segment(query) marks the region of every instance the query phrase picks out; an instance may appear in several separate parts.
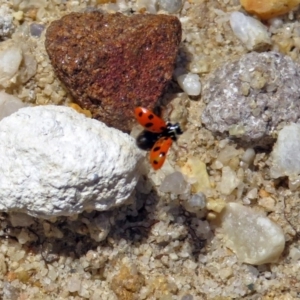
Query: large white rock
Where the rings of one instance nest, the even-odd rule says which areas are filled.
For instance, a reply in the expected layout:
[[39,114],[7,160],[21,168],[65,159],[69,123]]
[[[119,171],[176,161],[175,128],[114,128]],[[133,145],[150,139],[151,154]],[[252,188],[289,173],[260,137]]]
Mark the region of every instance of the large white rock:
[[271,154],[272,160],[272,164],[270,169],[270,173],[272,178],[276,178],[284,176],[288,176],[293,178],[300,174],[300,158],[299,154],[300,144],[300,124],[291,123],[292,124],[285,126],[279,133],[277,141],[275,145]]
[[222,215],[222,226],[225,236],[226,241],[226,246],[232,250],[237,256],[241,262],[257,265],[274,262],[278,259],[284,249],[285,243],[284,233],[280,226],[279,226],[266,217],[256,212],[252,209],[237,203],[228,203]]
[[136,146],[133,138],[96,120],[90,119],[65,106],[44,106],[23,108],[0,122],[0,210],[22,212],[34,216],[48,218],[55,216],[77,214],[87,209],[106,210],[124,203],[130,196],[140,176],[138,168],[143,157],[143,153]]

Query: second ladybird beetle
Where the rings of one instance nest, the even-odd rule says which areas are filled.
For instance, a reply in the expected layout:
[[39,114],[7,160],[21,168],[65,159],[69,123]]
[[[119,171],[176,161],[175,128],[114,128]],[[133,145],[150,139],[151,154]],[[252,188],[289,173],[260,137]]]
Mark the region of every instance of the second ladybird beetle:
[[177,136],[183,133],[178,123],[174,124],[165,121],[156,115],[151,111],[145,108],[141,107],[135,107],[135,116],[139,124],[141,124],[145,129],[137,138],[137,144],[141,149],[146,150],[150,150],[150,162],[153,168],[153,169],[157,170],[161,168],[166,158],[167,153],[173,142],[177,140]]

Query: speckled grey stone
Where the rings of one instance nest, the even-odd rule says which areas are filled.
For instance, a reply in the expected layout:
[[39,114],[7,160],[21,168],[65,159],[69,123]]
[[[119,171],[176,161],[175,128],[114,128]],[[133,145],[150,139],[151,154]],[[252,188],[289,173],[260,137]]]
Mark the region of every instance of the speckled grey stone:
[[267,146],[273,143],[275,133],[287,123],[292,122],[299,123],[300,111],[300,66],[293,62],[291,58],[275,52],[258,53],[254,52],[245,55],[238,61],[226,63],[215,71],[208,79],[203,88],[203,97],[204,101],[207,105],[202,115],[202,121],[208,129],[223,136],[231,136],[237,138],[242,142],[250,144],[253,146]]

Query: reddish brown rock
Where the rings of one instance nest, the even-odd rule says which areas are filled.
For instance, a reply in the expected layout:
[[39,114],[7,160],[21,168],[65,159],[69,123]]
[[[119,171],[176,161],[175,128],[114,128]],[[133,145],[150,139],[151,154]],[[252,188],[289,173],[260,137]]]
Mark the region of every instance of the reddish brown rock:
[[134,107],[141,105],[148,108],[153,108],[157,100],[162,94],[172,75],[177,52],[181,37],[181,25],[177,17],[164,15],[135,15],[128,17],[119,13],[113,14],[104,14],[97,11],[81,13],[72,13],[52,23],[47,30],[45,46],[53,66],[57,75],[69,90],[76,101],[85,109],[89,109],[94,117],[109,125],[124,131],[129,131],[135,122],[133,113]]

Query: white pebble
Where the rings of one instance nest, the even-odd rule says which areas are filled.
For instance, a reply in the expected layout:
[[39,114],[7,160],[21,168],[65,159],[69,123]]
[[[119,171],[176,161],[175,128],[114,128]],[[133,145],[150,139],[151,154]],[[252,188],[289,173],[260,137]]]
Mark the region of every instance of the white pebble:
[[252,17],[246,16],[240,12],[233,12],[230,17],[230,24],[232,29],[234,33],[245,45],[248,50],[254,50],[262,46],[271,44],[271,39],[266,27],[259,21]]
[[183,194],[187,192],[189,189],[189,185],[185,180],[181,172],[174,172],[173,174],[167,175],[161,184],[160,188],[159,188],[161,192],[167,193],[171,193],[177,195]]
[[206,207],[206,198],[204,194],[200,192],[191,196],[187,201],[183,201],[183,205],[188,212],[194,213],[198,212],[202,210]]
[[74,277],[70,278],[67,284],[67,289],[68,287],[69,292],[78,292],[80,290],[81,286],[81,281],[78,277],[78,276],[75,275]]
[[222,176],[221,183],[220,181],[217,185],[217,190],[221,192],[221,193],[225,195],[229,195],[237,188],[240,183],[240,181],[237,176],[236,174],[230,167],[226,166],[222,168]]
[[[47,105],[23,108],[0,121],[0,171],[2,175],[0,183],[0,211],[16,211],[39,217],[50,218],[54,216],[79,214],[85,210],[107,210],[120,205],[128,200],[137,183],[140,176],[139,167],[144,158],[144,153],[136,147],[135,140],[128,135],[107,126],[101,122],[88,118],[69,107]],[[49,234],[55,232],[51,230]]]
[[296,124],[292,123],[292,124],[286,126],[279,132],[277,141],[275,145],[271,154],[272,160],[272,164],[270,169],[270,173],[272,178],[277,178],[283,176],[288,176],[292,179],[296,178],[300,173],[300,158],[299,154],[300,144],[300,124]]
[[247,164],[250,165],[253,163],[255,156],[255,152],[253,148],[247,148],[242,157],[241,160]]
[[12,80],[14,82],[17,80],[14,78],[18,71],[23,57],[21,48],[13,42],[10,40],[8,40],[0,43],[0,85],[6,88],[6,87],[10,86]]
[[190,96],[196,96],[200,95],[201,91],[201,84],[199,76],[197,74],[189,73],[188,74],[184,74],[177,77],[177,81],[179,85],[183,90],[185,92]]
[[4,119],[3,118],[8,116],[15,112],[21,108],[28,106],[28,105],[22,102],[21,100],[14,96],[8,94],[2,91],[0,91],[0,120]]
[[237,203],[228,203],[224,213],[222,216],[222,227],[224,231],[226,243],[227,247],[231,249],[237,256],[241,262],[257,265],[274,262],[278,259],[284,249],[285,243],[285,239],[283,231],[280,226],[275,223],[268,218],[256,212],[252,209]]
[[182,0],[159,0],[159,4],[160,8],[168,12],[169,13],[175,13],[179,11],[181,9],[182,5]]

